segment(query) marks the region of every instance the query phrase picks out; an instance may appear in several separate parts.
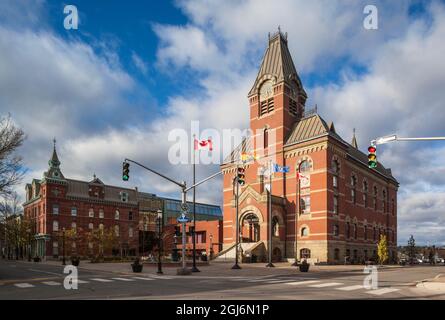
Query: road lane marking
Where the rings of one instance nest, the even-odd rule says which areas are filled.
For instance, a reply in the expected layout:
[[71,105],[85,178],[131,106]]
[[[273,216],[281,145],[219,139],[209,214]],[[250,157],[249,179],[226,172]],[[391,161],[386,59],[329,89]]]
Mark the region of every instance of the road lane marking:
[[319,288],[329,287],[334,286],[338,286],[344,284],[342,283],[335,282],[331,282],[329,283],[325,283],[310,285],[310,287]]
[[56,286],[61,285],[61,283],[53,281],[46,281],[41,283],[43,283],[43,284],[51,286]]
[[150,275],[148,276],[154,279],[163,279],[167,280],[174,279],[173,277],[164,276]]
[[397,291],[401,290],[400,289],[390,288],[382,288],[384,289],[379,289],[366,291],[366,293],[376,295],[381,295]]
[[97,278],[93,278],[89,280],[100,282],[113,282],[113,280],[107,279]]
[[364,288],[363,285],[351,285],[353,286],[348,286],[344,287],[336,288],[336,290],[348,291],[352,291],[362,289]]
[[42,273],[54,275],[61,276],[61,274],[60,273],[56,273],[52,272],[44,271],[36,269],[28,269],[29,271]]
[[156,279],[145,277],[133,277],[133,279],[142,280],[148,281],[152,281]]
[[34,285],[27,283],[17,283],[19,284],[15,284],[13,285],[19,288],[28,288],[35,287]]
[[290,281],[288,280],[273,280],[269,281],[267,281],[265,282],[269,284],[282,283],[286,283]]
[[135,280],[127,278],[123,278],[115,277],[117,278],[112,278],[113,280],[117,280],[122,281],[131,282]]
[[292,285],[303,285],[315,283],[319,283],[321,281],[315,280],[310,280],[306,281],[300,281],[288,282],[285,284]]

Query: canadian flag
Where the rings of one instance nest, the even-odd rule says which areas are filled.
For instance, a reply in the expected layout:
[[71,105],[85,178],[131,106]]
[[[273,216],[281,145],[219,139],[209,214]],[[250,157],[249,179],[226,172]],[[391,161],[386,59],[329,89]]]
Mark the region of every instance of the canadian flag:
[[194,149],[196,150],[200,150],[208,148],[209,151],[211,151],[213,150],[212,141],[210,138],[206,140],[201,140],[195,139],[194,142]]

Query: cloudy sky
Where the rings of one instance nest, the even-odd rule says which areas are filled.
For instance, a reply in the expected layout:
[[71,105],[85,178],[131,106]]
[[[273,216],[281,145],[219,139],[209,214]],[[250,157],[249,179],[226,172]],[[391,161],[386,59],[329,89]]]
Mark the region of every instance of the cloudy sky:
[[[279,25],[288,35],[290,50],[309,97],[307,107],[318,105],[319,113],[327,120],[333,120],[339,133],[349,141],[354,126],[357,130],[359,146],[364,151],[372,138],[393,133],[403,136],[445,136],[445,62],[445,1],[372,1],[378,8],[379,25],[377,30],[363,29],[363,10],[369,1],[301,1],[293,0],[199,1],[119,1],[115,0],[75,1],[80,17],[79,30],[65,30],[63,26],[65,1],[53,0],[0,0],[0,114],[10,113],[14,121],[26,131],[28,138],[19,152],[24,156],[28,170],[27,180],[41,177],[51,153],[53,136],[57,138],[59,154],[65,176],[89,180],[95,172],[105,183],[121,185],[121,164],[124,157],[134,158],[179,180],[191,181],[191,168],[186,165],[170,166],[167,158],[172,142],[168,141],[169,130],[180,128],[190,131],[190,121],[199,119],[201,129],[247,128],[248,124],[247,93],[255,78],[267,41],[267,33],[276,31]],[[379,147],[379,159],[392,170],[401,183],[399,194],[399,243],[404,244],[413,233],[418,243],[445,244],[445,147],[444,143],[400,143]],[[130,186],[154,193],[178,197],[177,187],[164,183],[150,174],[132,167]],[[221,180],[216,180],[197,190],[198,200],[221,203]],[[200,165],[197,177],[204,177],[219,170],[217,165]]]

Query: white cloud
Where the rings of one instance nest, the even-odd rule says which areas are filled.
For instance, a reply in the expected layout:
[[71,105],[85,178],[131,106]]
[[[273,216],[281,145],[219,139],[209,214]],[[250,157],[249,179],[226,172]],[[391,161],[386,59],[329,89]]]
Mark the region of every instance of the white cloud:
[[131,56],[133,63],[138,70],[143,74],[146,75],[148,71],[148,67],[147,65],[142,59],[139,55],[134,52],[133,51]]

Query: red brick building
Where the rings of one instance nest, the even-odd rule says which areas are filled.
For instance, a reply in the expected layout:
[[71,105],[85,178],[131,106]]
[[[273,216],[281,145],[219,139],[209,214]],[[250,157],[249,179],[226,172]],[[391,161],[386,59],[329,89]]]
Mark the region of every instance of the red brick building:
[[[273,255],[275,260],[308,257],[312,262],[329,263],[343,263],[347,258],[358,262],[376,255],[376,244],[381,233],[387,235],[391,257],[396,258],[397,220],[397,198],[398,182],[386,168],[379,163],[377,169],[368,169],[367,155],[359,150],[354,136],[350,144],[338,135],[332,122],[328,124],[315,110],[305,110],[307,96],[292,60],[287,43],[287,35],[279,32],[271,36],[257,77],[248,95],[250,112],[251,139],[247,138],[232,153],[221,167],[224,177],[224,247],[227,251],[234,247],[236,228],[235,202],[233,192],[233,180],[242,153],[253,152],[263,158],[246,165],[246,184],[240,188],[239,206],[240,242],[253,244],[249,250],[256,250],[258,255],[264,257],[268,249],[268,228],[272,224]],[[288,173],[275,173],[272,182],[272,222],[268,217],[269,196],[266,187],[269,177],[259,174],[269,161],[291,168]],[[307,177],[302,180],[297,179],[298,172]]]
[[[157,249],[157,221],[158,213],[162,212],[163,224],[168,225],[170,219],[176,225],[176,219],[180,214],[180,200],[160,197],[150,193],[139,192],[137,188],[131,189],[121,187],[106,185],[96,176],[89,182],[65,178],[61,170],[59,159],[54,145],[53,153],[49,163],[49,169],[43,175],[43,180],[34,179],[31,184],[26,185],[26,199],[24,205],[24,215],[32,221],[32,254],[41,257],[57,257],[62,255],[62,230],[70,231],[76,229],[80,239],[82,234],[87,234],[99,229],[114,231],[116,238],[112,247],[103,251],[104,255],[128,256],[145,255],[152,251]],[[196,203],[197,230],[199,243],[198,250],[209,250],[210,236],[215,237],[215,244],[220,243],[222,237],[216,230],[212,236],[213,226],[217,226],[222,220],[222,214],[219,206],[201,203]],[[100,244],[90,240],[85,236],[71,248],[66,243],[65,250],[66,257],[73,253],[77,253],[83,256],[97,254]],[[168,226],[163,226],[163,233],[168,237],[164,241],[164,251],[166,255],[170,254],[173,247],[173,234]],[[202,222],[197,220],[206,220]]]
[[[33,227],[31,231],[34,235],[33,248],[33,254],[42,257],[56,257],[62,254],[62,244],[59,236],[64,227],[67,231],[73,229],[87,231],[99,228],[113,229],[118,237],[120,245],[112,249],[115,254],[130,255],[136,255],[138,244],[138,207],[137,190],[105,185],[100,179],[94,176],[93,181],[87,182],[65,178],[60,168],[60,163],[55,146],[49,164],[49,169],[44,174],[41,180],[34,179],[31,184],[26,184],[26,200],[24,204],[24,215],[33,221]],[[72,248],[66,248],[66,255],[70,255]],[[92,249],[90,243],[88,249]],[[106,255],[112,252],[105,252]]]

